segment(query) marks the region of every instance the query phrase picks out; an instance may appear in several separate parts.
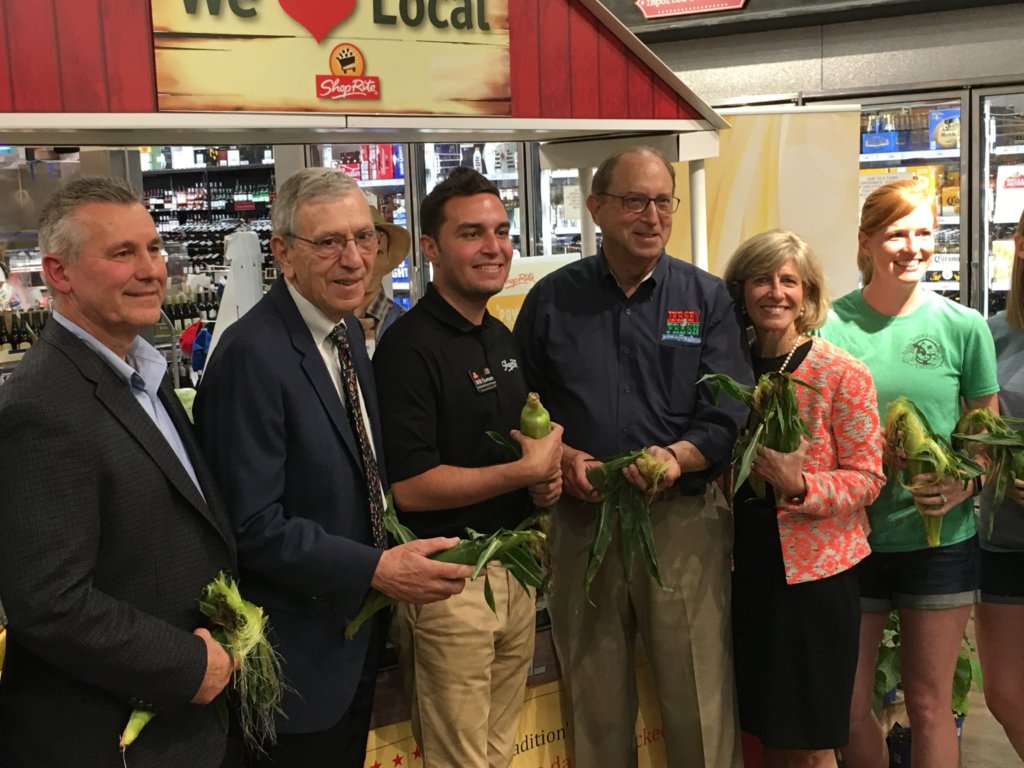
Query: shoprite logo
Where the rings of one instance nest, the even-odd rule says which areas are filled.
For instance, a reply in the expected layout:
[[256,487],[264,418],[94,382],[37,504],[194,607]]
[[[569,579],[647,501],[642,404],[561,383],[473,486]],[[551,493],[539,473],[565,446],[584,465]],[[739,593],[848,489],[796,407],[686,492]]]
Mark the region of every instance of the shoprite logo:
[[353,44],[345,42],[335,46],[329,56],[330,75],[316,75],[316,96],[320,99],[380,99],[380,83],[378,77],[364,76],[365,58],[360,49]]

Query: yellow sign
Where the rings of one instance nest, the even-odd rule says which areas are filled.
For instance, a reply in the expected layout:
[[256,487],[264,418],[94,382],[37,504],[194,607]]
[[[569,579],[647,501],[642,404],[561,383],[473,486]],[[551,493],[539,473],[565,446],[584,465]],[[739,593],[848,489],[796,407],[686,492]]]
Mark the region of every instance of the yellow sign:
[[[572,729],[563,712],[561,682],[557,680],[527,689],[524,707],[517,732],[515,754],[510,768],[590,768],[574,766],[570,750]],[[637,684],[639,699],[639,710],[636,725],[638,768],[663,768],[667,763],[657,694],[651,669],[643,653],[638,651]],[[369,735],[365,768],[392,768],[422,765],[422,753],[416,745],[409,720],[374,729]]]
[[526,295],[541,278],[567,264],[580,259],[578,255],[542,256],[522,258],[514,258],[503,290],[489,299],[487,308],[491,315],[502,321],[509,329],[513,328]]
[[510,86],[508,0],[151,0],[159,109],[166,110],[275,112],[280,111],[478,115],[510,115]]

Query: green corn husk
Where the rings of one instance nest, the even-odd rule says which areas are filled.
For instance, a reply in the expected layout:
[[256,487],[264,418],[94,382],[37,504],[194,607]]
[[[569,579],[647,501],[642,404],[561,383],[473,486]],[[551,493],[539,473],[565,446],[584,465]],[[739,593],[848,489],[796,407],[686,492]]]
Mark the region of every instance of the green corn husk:
[[[627,578],[631,576],[636,550],[642,551],[650,575],[663,590],[671,591],[662,581],[651,527],[649,506],[660,490],[660,484],[667,468],[642,449],[607,458],[586,471],[588,481],[603,497],[599,506],[596,533],[590,549],[584,580],[584,591],[588,601],[590,587],[610,544],[616,521],[620,527],[623,559]],[[622,469],[636,462],[651,488],[646,494],[627,481],[622,473]]]
[[953,438],[953,447],[964,448],[966,443],[973,442],[980,444],[989,459],[988,473],[989,483],[994,483],[993,503],[988,522],[988,535],[992,534],[995,516],[1004,499],[1007,486],[1016,479],[1024,479],[1024,420],[998,416],[986,408],[970,410],[962,415],[955,428]]
[[[954,449],[946,438],[934,432],[923,413],[907,397],[898,397],[889,404],[885,421],[886,439],[890,454],[890,465],[885,469],[890,476],[897,475],[896,461],[901,455],[906,457],[906,465],[899,480],[902,486],[913,493],[950,476],[964,483],[983,473],[984,468]],[[939,546],[941,537],[942,516],[926,515],[925,511],[929,507],[914,501],[922,520],[928,545],[932,547]],[[911,478],[920,474],[933,474],[936,480],[926,483],[914,483]]]
[[[538,530],[526,527],[534,521],[532,517],[514,530],[502,528],[491,534],[482,534],[467,528],[467,536],[451,548],[431,555],[430,559],[442,562],[475,566],[470,580],[476,580],[483,571],[484,578],[484,597],[491,610],[497,612],[493,594],[485,568],[489,561],[497,559],[525,589],[541,587],[543,582],[542,570],[532,550],[545,539],[545,534]],[[346,624],[345,637],[350,640],[366,620],[379,611],[394,606],[396,600],[376,590],[371,590],[358,614]],[[385,528],[401,545],[417,539],[413,533],[398,521],[391,497],[388,493],[384,519]]]
[[770,372],[761,376],[754,387],[738,382],[724,374],[707,374],[699,380],[698,384],[706,382],[710,385],[715,403],[722,392],[750,408],[750,414],[745,432],[738,439],[733,450],[731,490],[733,494],[747,481],[759,498],[765,498],[766,490],[764,479],[750,473],[757,454],[757,447],[761,445],[783,453],[791,453],[799,447],[801,438],[810,436],[810,429],[800,415],[794,384],[800,385],[819,393],[818,388],[787,373]]
[[[210,620],[211,634],[238,663],[238,669],[233,672],[231,686],[238,699],[239,724],[244,742],[255,752],[262,752],[264,744],[276,743],[274,715],[281,712],[280,704],[283,692],[280,659],[268,639],[268,620],[261,608],[245,600],[241,595],[236,584],[228,574],[222,572],[205,587],[199,603],[200,611]],[[155,714],[137,708],[132,714],[120,742],[122,752],[135,740],[144,726]]]

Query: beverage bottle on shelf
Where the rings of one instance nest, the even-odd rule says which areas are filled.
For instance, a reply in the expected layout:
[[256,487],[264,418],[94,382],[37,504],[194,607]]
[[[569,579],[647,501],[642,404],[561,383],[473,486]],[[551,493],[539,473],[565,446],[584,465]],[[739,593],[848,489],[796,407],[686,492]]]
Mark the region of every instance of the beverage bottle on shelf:
[[10,353],[15,354],[26,352],[22,347],[22,342],[21,331],[18,326],[18,317],[17,313],[11,313],[11,328],[9,336],[10,340]]
[[8,333],[5,314],[0,312],[0,355],[6,354],[12,351],[12,340]]

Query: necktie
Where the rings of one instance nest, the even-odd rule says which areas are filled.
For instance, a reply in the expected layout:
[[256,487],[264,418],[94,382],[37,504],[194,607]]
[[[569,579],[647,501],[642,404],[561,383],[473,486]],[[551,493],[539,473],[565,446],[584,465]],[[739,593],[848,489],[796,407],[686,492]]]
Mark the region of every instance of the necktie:
[[374,544],[382,550],[386,545],[386,537],[383,521],[384,512],[379,473],[361,408],[356,374],[344,326],[339,323],[328,336],[337,348],[341,372],[341,376],[348,414],[353,430],[356,435],[362,462],[363,474],[368,493],[371,528]]

